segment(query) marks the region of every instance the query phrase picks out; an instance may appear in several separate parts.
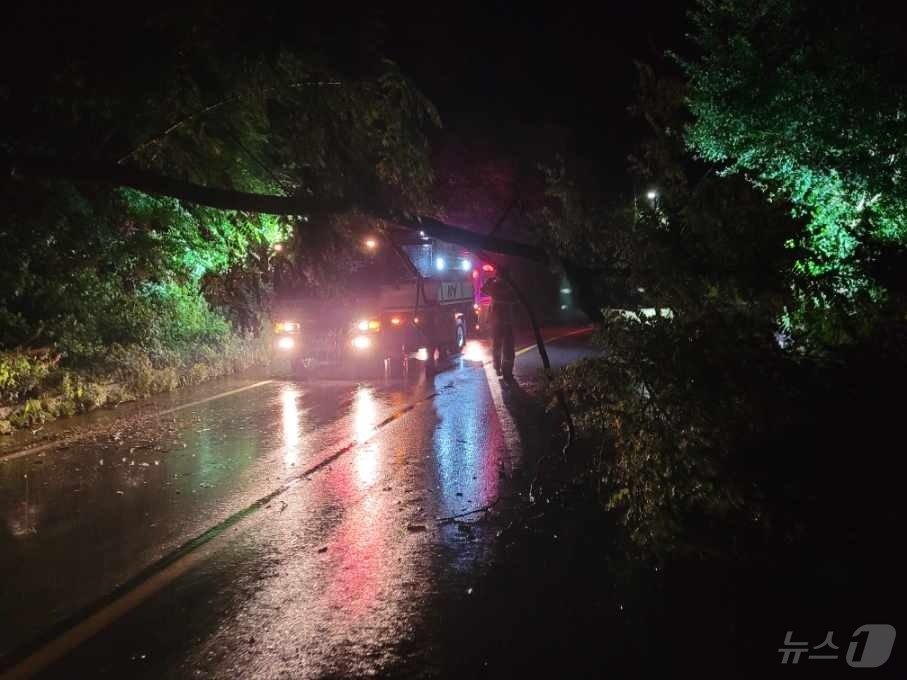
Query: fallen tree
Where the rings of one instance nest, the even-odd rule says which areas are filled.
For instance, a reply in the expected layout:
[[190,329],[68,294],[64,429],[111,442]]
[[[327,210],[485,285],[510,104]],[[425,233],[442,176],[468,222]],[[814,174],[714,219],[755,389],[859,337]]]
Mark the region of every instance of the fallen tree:
[[491,235],[485,235],[446,223],[434,217],[422,215],[409,215],[397,210],[345,200],[333,200],[301,196],[285,196],[253,193],[206,186],[156,173],[112,163],[92,161],[51,159],[35,157],[3,158],[4,174],[21,179],[29,178],[66,180],[74,182],[93,182],[135,189],[156,196],[163,196],[217,209],[288,216],[323,215],[357,212],[379,219],[393,222],[405,228],[424,232],[429,235],[474,250],[481,250],[543,262],[548,260],[546,252],[539,247]]

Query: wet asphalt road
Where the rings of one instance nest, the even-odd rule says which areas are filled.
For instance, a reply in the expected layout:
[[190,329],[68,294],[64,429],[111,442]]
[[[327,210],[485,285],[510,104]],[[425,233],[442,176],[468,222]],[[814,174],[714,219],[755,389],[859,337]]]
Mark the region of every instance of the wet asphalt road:
[[[550,432],[535,397],[541,363],[534,348],[517,358],[517,386],[502,385],[489,368],[486,344],[474,341],[432,379],[415,370],[408,378],[354,381],[233,380],[162,398],[135,408],[124,418],[106,412],[85,421],[82,438],[32,453],[0,459],[0,660],[36,654],[44,677],[310,677],[375,675],[390,667],[420,673],[430,667],[430,654],[416,635],[435,596],[458,588],[468,597],[470,579],[481,567],[496,530],[482,511],[456,522],[438,520],[492,505],[511,491],[513,476],[535,456]],[[562,338],[548,346],[556,367],[588,354],[586,334]],[[551,329],[549,338],[569,329]]]

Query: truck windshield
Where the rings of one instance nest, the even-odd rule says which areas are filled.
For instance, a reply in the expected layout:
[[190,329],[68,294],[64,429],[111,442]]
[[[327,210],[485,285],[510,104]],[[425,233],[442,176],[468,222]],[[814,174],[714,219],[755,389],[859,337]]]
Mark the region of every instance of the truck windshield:
[[435,240],[430,240],[423,243],[413,244],[402,244],[401,248],[422,276],[428,278],[446,277],[453,274],[471,271],[473,263],[468,253],[456,246]]
[[350,286],[355,289],[368,289],[376,286],[400,283],[414,278],[411,268],[407,264],[396,250],[387,242],[381,241],[374,251],[363,254],[357,258],[353,265],[349,280]]

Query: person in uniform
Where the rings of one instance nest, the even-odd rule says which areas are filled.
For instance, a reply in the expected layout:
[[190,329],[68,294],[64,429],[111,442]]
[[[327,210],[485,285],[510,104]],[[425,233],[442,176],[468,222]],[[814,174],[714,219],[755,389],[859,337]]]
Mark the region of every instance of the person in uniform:
[[502,376],[507,380],[512,380],[515,356],[513,327],[515,318],[515,309],[517,301],[511,286],[502,278],[496,275],[487,280],[481,290],[482,295],[491,297],[492,301],[489,313],[489,318],[493,340],[492,351],[494,368],[498,376]]

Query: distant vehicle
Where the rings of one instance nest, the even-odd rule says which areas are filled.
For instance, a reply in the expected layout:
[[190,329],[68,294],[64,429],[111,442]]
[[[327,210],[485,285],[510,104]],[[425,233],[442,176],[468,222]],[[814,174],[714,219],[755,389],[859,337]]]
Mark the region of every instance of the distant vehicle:
[[300,373],[319,367],[333,368],[343,374],[381,371],[395,373],[405,371],[411,359],[423,360],[429,366],[439,359],[462,350],[469,336],[481,330],[488,303],[479,295],[480,283],[491,271],[472,254],[458,247],[427,237],[400,231],[366,239],[363,266],[353,274],[349,294],[325,299],[299,298],[283,299],[276,307],[274,348],[278,357],[289,358],[294,371]]

